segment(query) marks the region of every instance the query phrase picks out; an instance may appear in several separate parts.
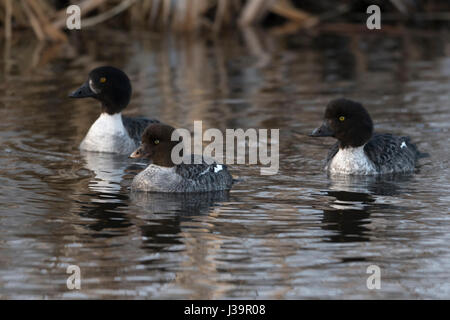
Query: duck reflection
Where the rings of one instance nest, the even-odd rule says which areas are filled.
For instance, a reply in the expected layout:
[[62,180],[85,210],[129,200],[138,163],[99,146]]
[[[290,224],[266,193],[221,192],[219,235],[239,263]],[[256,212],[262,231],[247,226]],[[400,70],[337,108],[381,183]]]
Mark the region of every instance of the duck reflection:
[[179,216],[191,216],[200,215],[208,213],[210,209],[218,204],[219,202],[228,201],[229,197],[229,191],[218,191],[216,192],[192,193],[159,193],[137,192],[132,192],[130,195],[131,202],[135,205],[143,209],[147,216],[151,216],[163,213],[171,213],[176,214]]
[[329,175],[330,181],[330,190],[335,191],[344,191],[352,193],[361,193],[382,196],[395,196],[401,194],[402,186],[411,179],[411,175],[405,174],[377,175],[355,175],[333,174]]
[[131,192],[130,197],[131,203],[138,208],[136,215],[143,223],[139,223],[143,239],[143,247],[154,249],[164,247],[168,245],[180,244],[179,235],[182,232],[181,227],[182,222],[190,221],[194,216],[205,215],[209,213],[214,207],[220,205],[220,203],[229,200],[229,191],[217,191],[219,192],[196,193],[159,193]]
[[136,163],[130,162],[128,156],[106,153],[98,153],[81,151],[81,154],[84,159],[86,164],[86,168],[93,172],[95,176],[89,183],[89,189],[95,192],[110,194],[116,194],[120,192],[122,188],[122,182],[124,175],[130,171],[140,171],[149,163]]
[[147,164],[131,162],[127,156],[107,153],[98,153],[82,151],[80,153],[85,162],[84,167],[91,171],[93,176],[88,182],[88,188],[90,192],[83,194],[78,202],[80,206],[80,216],[95,220],[85,225],[87,228],[97,232],[92,236],[99,237],[109,237],[120,236],[124,230],[133,224],[129,216],[125,213],[129,198],[127,189],[124,183],[124,177],[130,172],[134,171],[138,172]]
[[370,215],[372,211],[382,207],[386,210],[386,207],[394,209],[394,205],[383,203],[377,203],[377,196],[394,196],[400,194],[402,189],[402,185],[412,177],[405,175],[354,176],[348,175],[330,175],[330,186],[326,194],[334,198],[329,204],[330,209],[325,209],[322,220],[323,224],[323,229],[327,230],[338,231],[335,235],[330,236],[326,241],[335,242],[359,242],[370,241],[372,230],[369,226],[371,223]]
[[129,198],[121,194],[102,193],[98,193],[95,198],[91,199],[90,202],[81,203],[80,208],[80,216],[94,221],[84,224],[84,225],[88,230],[96,231],[90,235],[95,238],[110,238],[120,236],[133,224],[129,217],[124,209],[127,207],[126,202]]

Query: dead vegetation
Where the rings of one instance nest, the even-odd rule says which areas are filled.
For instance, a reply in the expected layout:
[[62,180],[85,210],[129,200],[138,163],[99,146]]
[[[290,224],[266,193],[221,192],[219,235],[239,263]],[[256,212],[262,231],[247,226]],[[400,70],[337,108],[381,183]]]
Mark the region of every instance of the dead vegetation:
[[[66,41],[67,37],[65,32],[67,15],[65,10],[71,3],[80,5],[82,18],[81,23],[82,28],[89,28],[113,19],[120,26],[137,26],[151,30],[169,30],[177,32],[189,32],[203,30],[217,33],[230,26],[235,25],[246,26],[260,24],[270,13],[286,21],[286,30],[295,30],[312,27],[329,18],[343,13],[349,10],[349,1],[343,6],[333,6],[333,10],[317,14],[313,14],[294,5],[295,0],[185,0],[181,1],[163,0],[83,0],[79,1],[47,0],[0,0],[4,3],[0,8],[0,21],[5,39],[11,39],[15,32],[28,28],[32,29],[37,39],[45,41],[60,42]],[[407,14],[411,9],[411,0],[390,0],[391,6],[401,14]]]

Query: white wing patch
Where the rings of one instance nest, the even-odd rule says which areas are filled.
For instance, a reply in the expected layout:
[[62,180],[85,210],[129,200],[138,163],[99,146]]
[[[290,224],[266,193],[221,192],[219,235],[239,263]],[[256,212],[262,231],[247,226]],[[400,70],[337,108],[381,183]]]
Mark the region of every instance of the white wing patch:
[[406,144],[404,140],[401,144],[400,148],[406,148]]
[[222,165],[216,164],[215,168],[214,166],[214,171],[215,173],[219,172],[223,169]]

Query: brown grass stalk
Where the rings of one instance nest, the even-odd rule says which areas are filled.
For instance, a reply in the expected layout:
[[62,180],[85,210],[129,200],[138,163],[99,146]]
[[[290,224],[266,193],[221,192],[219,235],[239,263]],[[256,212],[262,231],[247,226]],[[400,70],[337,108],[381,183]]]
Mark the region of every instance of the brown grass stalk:
[[5,6],[5,19],[4,23],[5,27],[5,37],[7,40],[11,39],[12,35],[11,24],[12,26],[12,0],[5,0],[4,4]]

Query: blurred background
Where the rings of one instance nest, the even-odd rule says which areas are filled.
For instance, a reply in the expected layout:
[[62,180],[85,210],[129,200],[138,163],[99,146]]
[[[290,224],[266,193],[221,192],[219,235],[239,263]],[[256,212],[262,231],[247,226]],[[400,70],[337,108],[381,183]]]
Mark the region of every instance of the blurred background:
[[344,23],[334,27],[352,30],[352,24],[367,20],[366,8],[374,4],[380,7],[383,14],[383,24],[425,27],[444,25],[448,27],[450,4],[444,0],[346,0],[342,1],[322,0],[156,0],[84,0],[80,1],[58,0],[21,0],[17,1],[2,0],[3,5],[0,9],[0,22],[4,28],[4,37],[11,38],[13,32],[31,28],[39,40],[67,41],[67,35],[62,32],[66,25],[66,8],[73,3],[79,6],[83,17],[82,28],[95,27],[103,25],[123,30],[140,28],[146,30],[169,32],[194,32],[221,33],[239,26],[261,26],[268,29],[272,33],[290,33],[303,29],[311,28],[324,23]]

